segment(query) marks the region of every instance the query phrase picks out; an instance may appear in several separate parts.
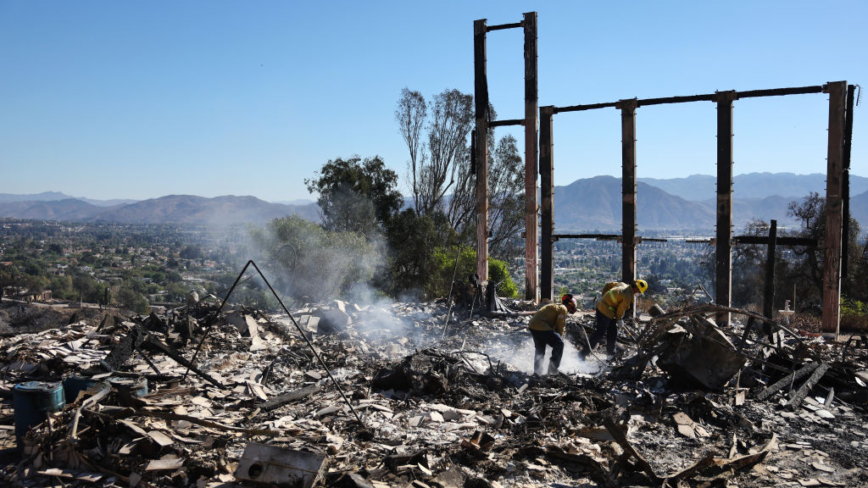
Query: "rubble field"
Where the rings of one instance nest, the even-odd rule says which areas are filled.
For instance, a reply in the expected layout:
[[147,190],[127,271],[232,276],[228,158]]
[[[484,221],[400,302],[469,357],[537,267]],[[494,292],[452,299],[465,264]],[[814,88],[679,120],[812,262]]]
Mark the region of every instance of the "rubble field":
[[[533,344],[526,328],[532,312],[510,312],[522,304],[503,301],[503,312],[450,311],[444,303],[310,304],[286,316],[206,299],[161,315],[122,317],[104,311],[45,328],[45,311],[35,329],[21,324],[18,310],[7,310],[4,321],[13,333],[0,335],[0,485],[13,486],[217,487],[222,486],[434,487],[727,486],[868,486],[864,460],[868,450],[868,340],[855,335],[846,342],[804,335],[753,313],[707,305],[690,306],[631,321],[620,332],[618,354],[607,358],[600,348],[583,363],[576,350],[594,326],[592,312],[568,317],[567,346],[559,374],[533,376]],[[37,400],[25,413],[22,383],[39,390],[63,381],[64,404],[49,409]],[[732,326],[721,327],[714,321],[732,313]],[[17,417],[35,418],[16,434]]]

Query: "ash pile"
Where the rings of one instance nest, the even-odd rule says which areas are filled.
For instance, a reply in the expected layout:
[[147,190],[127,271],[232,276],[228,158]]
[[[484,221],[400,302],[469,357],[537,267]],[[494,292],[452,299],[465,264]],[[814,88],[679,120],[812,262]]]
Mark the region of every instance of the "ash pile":
[[[511,312],[522,305],[502,300],[502,311],[453,311],[442,303],[386,303],[363,306],[339,301],[307,305],[286,316],[205,300],[159,315],[86,319],[57,328],[0,339],[0,414],[1,484],[11,486],[217,487],[222,486],[436,487],[561,486],[866,486],[868,478],[863,461],[868,450],[868,365],[868,341],[857,335],[846,343],[803,335],[749,312],[704,305],[663,312],[653,318],[626,323],[619,338],[620,352],[610,359],[597,353],[582,363],[576,350],[593,327],[593,315],[582,313],[568,317],[567,346],[559,375],[533,377],[533,349],[527,327],[532,312]],[[733,325],[721,328],[714,320],[730,313]]]

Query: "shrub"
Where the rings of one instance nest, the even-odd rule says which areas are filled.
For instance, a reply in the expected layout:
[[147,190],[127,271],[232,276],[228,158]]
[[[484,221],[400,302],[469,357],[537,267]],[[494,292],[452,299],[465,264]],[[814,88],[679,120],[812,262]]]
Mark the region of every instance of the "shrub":
[[851,331],[864,331],[868,330],[868,303],[844,297],[841,298],[841,329]]
[[[435,270],[429,283],[428,292],[431,297],[446,297],[449,293],[453,272],[455,272],[455,280],[467,281],[469,276],[476,272],[476,251],[466,246],[462,248],[459,256],[456,247],[445,248],[441,247],[433,250],[433,258]],[[497,292],[498,296],[513,298],[517,295],[518,289],[509,272],[507,264],[503,261],[489,258],[489,283],[498,283]],[[459,264],[457,272],[455,270],[456,256],[458,256]]]

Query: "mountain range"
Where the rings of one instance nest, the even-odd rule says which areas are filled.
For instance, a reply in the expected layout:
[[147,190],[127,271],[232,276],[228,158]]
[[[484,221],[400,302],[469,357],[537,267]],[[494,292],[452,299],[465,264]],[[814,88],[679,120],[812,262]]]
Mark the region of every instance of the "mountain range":
[[251,196],[225,196],[210,198],[187,195],[170,195],[159,198],[109,206],[98,206],[79,199],[68,198],[45,201],[9,201],[0,197],[0,217],[6,217],[22,219],[145,224],[204,224],[263,223],[275,218],[294,215],[313,221],[319,221],[318,207],[314,204],[302,205],[286,205],[266,202]]
[[[296,215],[311,221],[320,222],[319,209],[315,203],[284,204],[267,202],[251,196],[225,196],[210,198],[187,195],[172,195],[141,201],[124,200],[102,201],[70,197],[57,191],[33,195],[0,194],[0,217],[23,219],[154,224],[222,224],[243,222],[262,223],[278,217]],[[712,230],[715,226],[716,178],[708,175],[693,175],[686,178],[666,179],[639,178],[637,185],[637,222],[640,230]],[[790,173],[753,173],[734,177],[733,222],[736,232],[753,219],[777,220],[780,227],[798,225],[787,213],[789,204],[802,198],[812,191],[825,195],[825,177],[819,174],[797,175]],[[621,226],[621,180],[610,176],[598,176],[555,187],[554,212],[556,232],[619,231]],[[868,228],[868,178],[851,175],[851,215]]]

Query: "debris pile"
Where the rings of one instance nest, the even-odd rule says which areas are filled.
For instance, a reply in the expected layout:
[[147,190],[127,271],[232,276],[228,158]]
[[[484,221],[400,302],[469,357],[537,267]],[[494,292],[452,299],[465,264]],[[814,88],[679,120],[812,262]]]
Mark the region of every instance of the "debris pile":
[[[453,311],[450,327],[443,329],[449,309],[443,303],[388,303],[362,306],[339,301],[306,305],[289,316],[222,304],[206,297],[162,315],[85,319],[61,327],[0,338],[0,453],[0,484],[15,486],[243,486],[253,482],[273,486],[391,487],[602,486],[858,486],[868,483],[862,460],[868,452],[868,349],[868,342],[857,336],[845,346],[820,337],[807,338],[752,313],[707,305],[683,308],[627,325],[618,340],[624,349],[611,359],[596,357],[584,364],[568,349],[559,375],[533,377],[527,313]],[[593,315],[570,315],[567,338],[579,345],[593,326]],[[64,396],[50,409],[40,395],[56,391],[61,384]],[[731,313],[733,326],[721,327],[714,320]],[[34,405],[26,413],[13,400]]]

